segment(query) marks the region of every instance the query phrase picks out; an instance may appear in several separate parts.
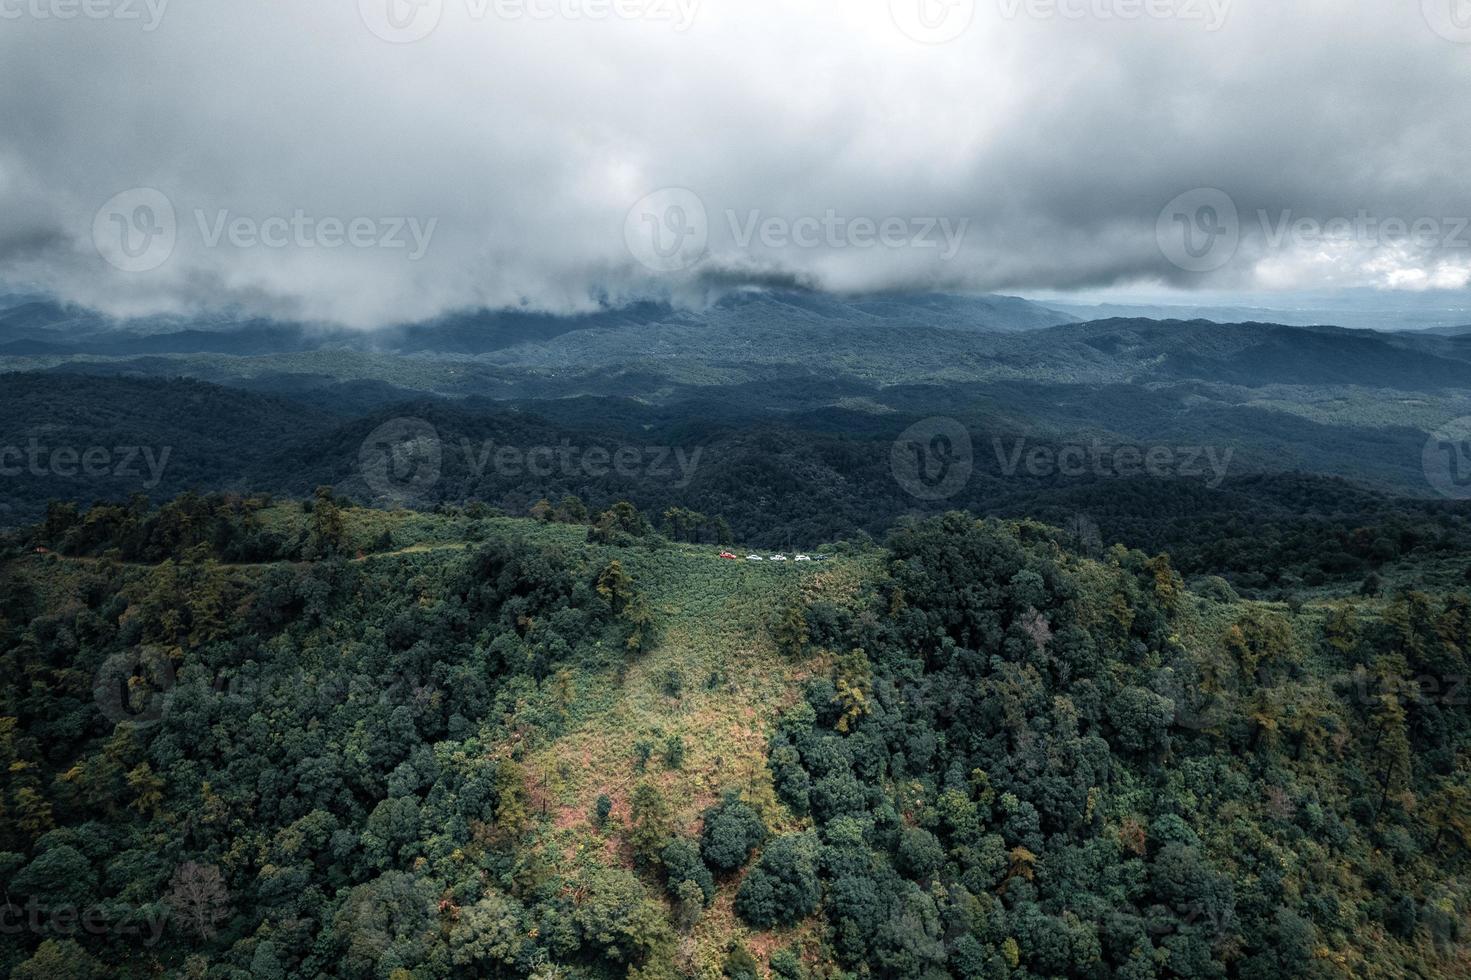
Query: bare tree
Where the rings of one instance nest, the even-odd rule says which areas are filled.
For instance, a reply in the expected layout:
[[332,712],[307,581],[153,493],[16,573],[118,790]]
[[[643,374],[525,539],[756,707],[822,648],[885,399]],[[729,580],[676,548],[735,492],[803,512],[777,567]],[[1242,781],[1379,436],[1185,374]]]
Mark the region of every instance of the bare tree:
[[1085,514],[1079,513],[1071,516],[1065,525],[1064,530],[1074,548],[1082,554],[1091,557],[1100,554],[1103,549],[1103,541],[1097,524]]
[[165,901],[179,921],[201,938],[209,938],[214,934],[216,927],[230,915],[229,901],[230,897],[219,868],[213,865],[205,865],[190,861],[179,866],[173,874]]

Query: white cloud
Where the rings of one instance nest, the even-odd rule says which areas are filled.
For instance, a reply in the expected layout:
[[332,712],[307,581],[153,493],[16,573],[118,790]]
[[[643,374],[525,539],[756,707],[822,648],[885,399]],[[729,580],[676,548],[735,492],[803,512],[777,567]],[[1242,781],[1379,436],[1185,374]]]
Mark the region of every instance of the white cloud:
[[[435,29],[416,43],[391,44],[370,31],[355,2],[196,0],[165,5],[158,22],[34,16],[56,0],[0,0],[0,59],[13,83],[0,90],[0,280],[38,285],[79,301],[124,313],[234,305],[265,313],[369,325],[486,304],[568,310],[645,294],[686,295],[745,276],[844,289],[935,287],[1062,289],[1145,281],[1215,289],[1367,284],[1404,288],[1466,282],[1464,250],[1273,249],[1249,233],[1232,261],[1212,273],[1189,273],[1166,262],[1155,236],[1160,208],[1185,189],[1214,186],[1229,192],[1246,227],[1260,209],[1328,219],[1335,215],[1471,215],[1471,48],[1437,35],[1414,4],[1241,1],[1228,5],[1087,0],[1048,15],[1045,3],[977,2],[967,28],[948,43],[921,44],[897,26],[888,0],[583,0],[577,15],[541,19],[494,0],[441,0]],[[708,213],[706,260],[673,273],[652,272],[625,247],[625,220],[634,201],[670,185],[694,190]],[[177,213],[177,239],[166,261],[148,272],[123,272],[100,258],[91,233],[99,206],[136,186],[162,190]],[[336,246],[321,221],[437,222],[421,259],[405,248]],[[744,248],[730,234],[729,212],[787,223],[839,215],[850,231],[811,247],[757,237]],[[969,222],[956,250],[855,241],[853,221]],[[204,233],[222,212],[256,225],[301,214],[318,231],[279,249]],[[1222,11],[1220,26],[1121,11]]]

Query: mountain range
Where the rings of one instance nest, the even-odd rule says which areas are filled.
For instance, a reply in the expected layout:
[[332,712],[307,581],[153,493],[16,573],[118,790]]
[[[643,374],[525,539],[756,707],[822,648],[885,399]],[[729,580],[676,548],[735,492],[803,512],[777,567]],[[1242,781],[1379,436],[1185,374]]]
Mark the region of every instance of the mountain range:
[[[1438,523],[1443,540],[1458,540],[1462,503],[1442,500],[1426,469],[1427,437],[1471,411],[1471,334],[1382,332],[1322,326],[1117,318],[1085,322],[1025,300],[1004,297],[927,295],[842,298],[794,291],[733,293],[699,311],[650,302],[566,317],[524,312],[475,313],[366,332],[225,316],[120,321],[32,299],[0,313],[0,446],[145,447],[172,452],[158,479],[79,479],[21,471],[0,484],[0,524],[34,520],[49,499],[119,499],[140,491],[159,500],[189,489],[307,495],[322,484],[358,499],[385,502],[360,468],[365,441],[382,426],[404,419],[431,428],[442,452],[436,479],[415,505],[482,500],[511,513],[572,493],[600,506],[625,498],[656,512],[677,505],[726,518],[744,540],[764,546],[881,532],[902,516],[954,507],[1064,521],[1085,513],[1111,538],[1202,556],[1225,513],[1265,547],[1285,547],[1281,529],[1306,520],[1389,528],[1405,515]],[[560,447],[698,453],[699,464],[681,484],[648,473],[501,472],[483,465],[485,447]],[[964,432],[968,478],[942,497],[915,496],[895,477],[895,453],[915,428]],[[1117,474],[1034,472],[1019,461],[1084,451],[1107,459],[1117,446],[1217,462],[1220,471],[1118,480]]]

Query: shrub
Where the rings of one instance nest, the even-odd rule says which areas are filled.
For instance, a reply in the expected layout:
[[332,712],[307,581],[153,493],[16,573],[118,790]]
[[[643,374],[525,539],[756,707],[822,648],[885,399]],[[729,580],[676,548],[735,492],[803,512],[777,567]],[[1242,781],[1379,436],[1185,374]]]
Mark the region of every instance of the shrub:
[[760,980],[761,974],[758,963],[749,951],[744,947],[738,944],[732,947],[727,956],[723,968],[724,975],[732,980]]
[[605,793],[599,795],[596,801],[594,811],[594,825],[600,828],[606,826],[612,807],[612,802],[609,796]]
[[700,856],[699,849],[693,840],[686,838],[675,838],[661,851],[661,859],[665,867],[669,892],[678,899],[680,886],[687,881],[693,882],[700,890],[703,903],[708,904],[714,897],[715,885],[710,871]]
[[806,980],[807,973],[795,948],[774,951],[770,958],[771,975],[778,980]]
[[744,865],[753,850],[765,840],[767,829],[754,809],[733,793],[705,812],[701,851],[706,863],[716,871],[731,872]]
[[664,759],[666,768],[673,770],[681,769],[684,763],[687,752],[685,743],[681,735],[676,734],[670,736],[666,741],[664,749]]

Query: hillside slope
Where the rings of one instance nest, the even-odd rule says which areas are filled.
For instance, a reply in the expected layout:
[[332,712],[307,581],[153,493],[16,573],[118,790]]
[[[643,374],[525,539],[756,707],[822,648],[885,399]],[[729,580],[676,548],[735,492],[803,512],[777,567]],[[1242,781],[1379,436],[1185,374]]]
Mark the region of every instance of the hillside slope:
[[[823,563],[735,562],[643,533],[630,512],[596,526],[343,507],[324,494],[310,507],[184,501],[153,514],[60,516],[14,545],[0,570],[5,752],[0,830],[9,894],[44,909],[96,907],[108,929],[73,936],[45,925],[0,939],[0,965],[24,976],[258,976],[354,977],[779,975],[1194,977],[1464,975],[1471,963],[1467,937],[1471,728],[1458,687],[1471,647],[1471,598],[1422,594],[1288,608],[1239,601],[1222,582],[1188,594],[1166,560],[1116,549],[1094,561],[1067,552],[1057,531],[951,515],[898,529],[886,550],[846,551]],[[272,561],[263,542],[301,557]],[[153,550],[149,564],[118,559]]]

